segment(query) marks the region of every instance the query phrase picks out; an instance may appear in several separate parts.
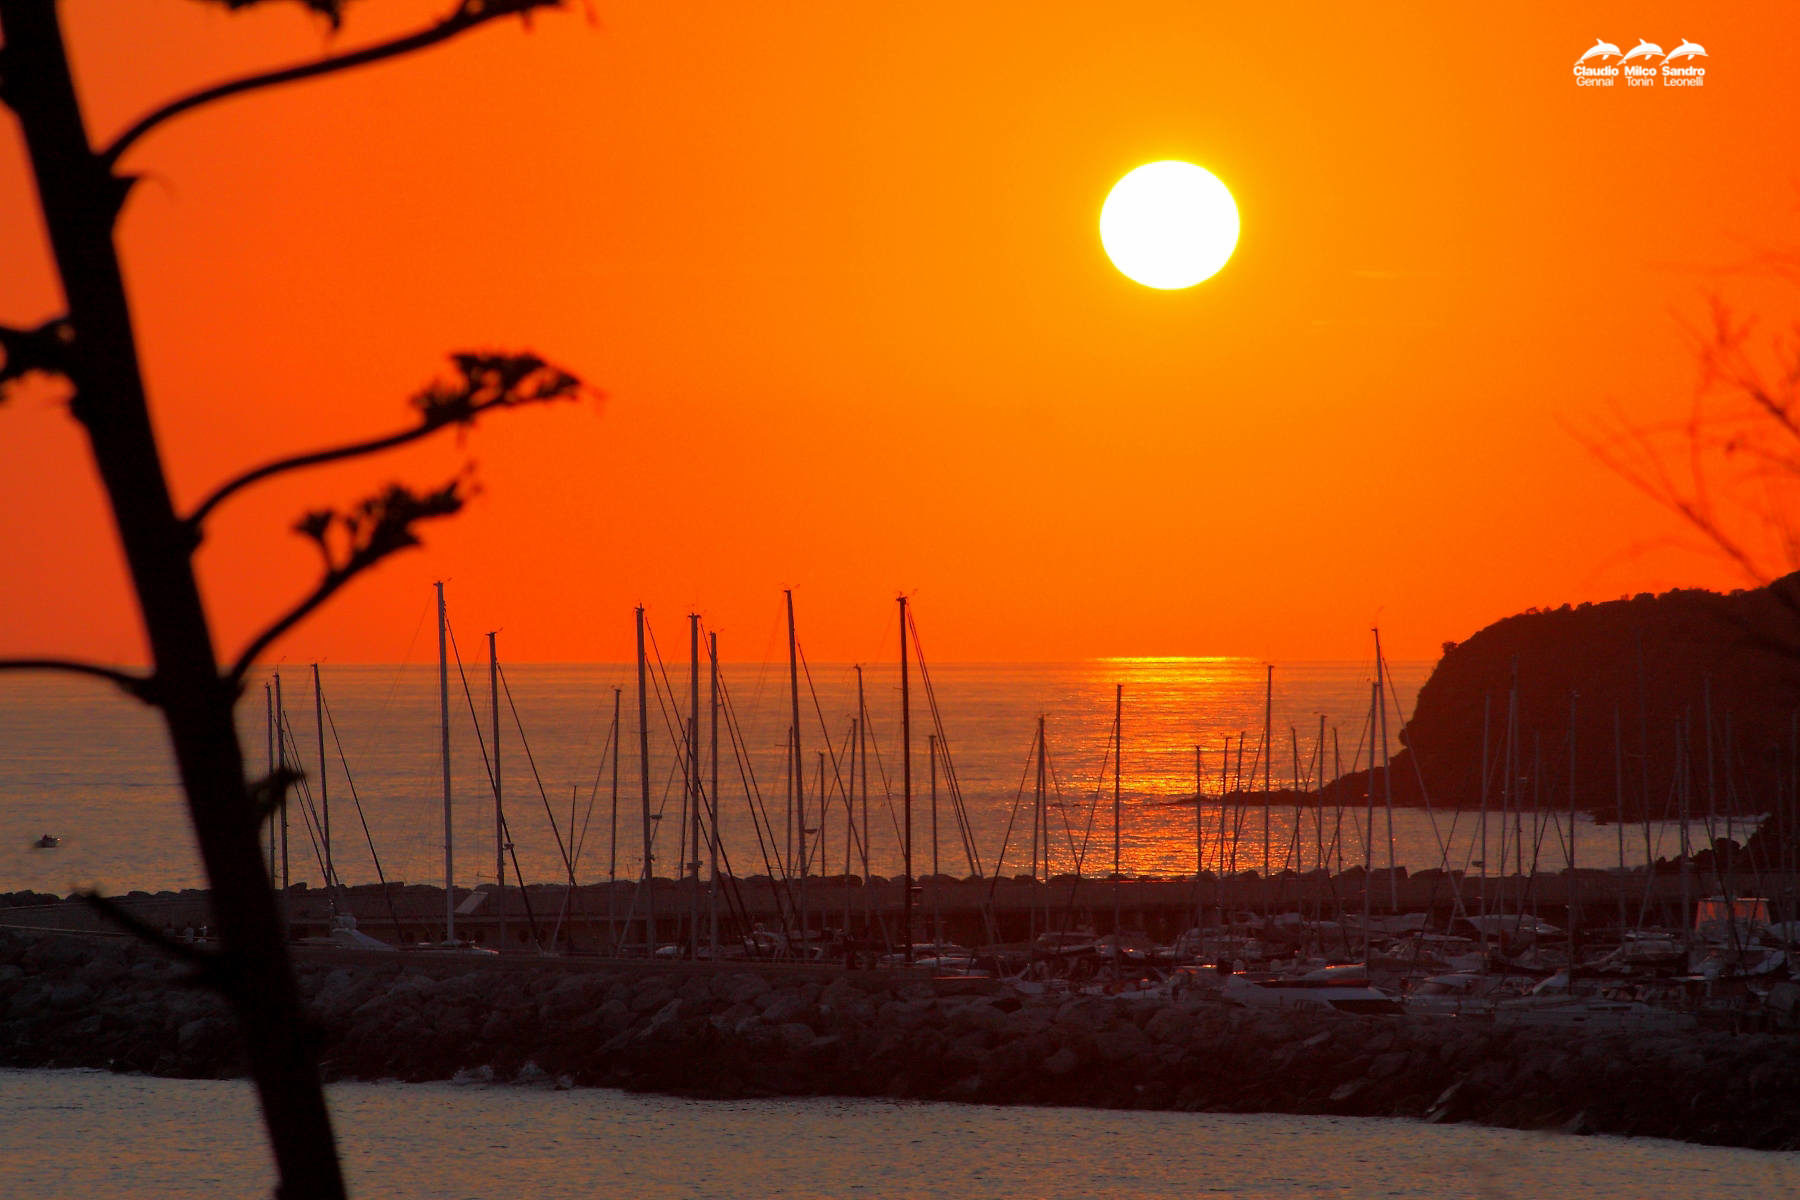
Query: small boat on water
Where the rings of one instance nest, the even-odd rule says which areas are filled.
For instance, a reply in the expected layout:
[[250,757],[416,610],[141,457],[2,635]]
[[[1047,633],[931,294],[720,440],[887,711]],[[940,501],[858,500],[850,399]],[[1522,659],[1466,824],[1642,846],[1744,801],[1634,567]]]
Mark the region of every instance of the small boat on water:
[[32,843],[34,849],[49,849],[58,848],[61,844],[61,839],[57,835],[46,833]]

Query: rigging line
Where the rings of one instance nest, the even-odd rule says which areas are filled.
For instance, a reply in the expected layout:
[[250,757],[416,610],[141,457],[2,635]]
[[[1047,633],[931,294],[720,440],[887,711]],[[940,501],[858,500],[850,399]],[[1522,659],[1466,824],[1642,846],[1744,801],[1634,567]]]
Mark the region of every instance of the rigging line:
[[1087,824],[1076,860],[1076,875],[1080,876],[1091,848],[1093,831],[1096,819],[1103,797],[1107,764],[1112,763],[1115,747],[1110,738],[1098,771],[1093,800],[1089,804]]
[[[719,680],[720,702],[733,755],[746,795],[747,805],[758,840],[765,871],[773,879],[785,880],[787,873],[780,856],[779,843],[775,838],[773,824],[758,784],[749,750],[724,673],[720,672]],[[766,827],[767,841],[763,841]]]
[[607,736],[590,790],[588,805],[579,835],[575,839],[573,858],[578,862],[584,847],[590,821],[596,803],[601,780],[610,761],[610,755],[617,753],[618,722],[610,720]]
[[567,871],[571,887],[575,884],[574,863],[565,844],[555,815],[552,809],[510,688],[510,684],[503,664],[497,664],[497,674],[530,768],[554,836],[558,850]]
[[[488,781],[489,794],[493,794],[498,791],[493,768],[482,732],[479,718],[474,707],[472,694],[451,620],[446,606],[444,624],[452,654],[455,659],[466,702]],[[518,876],[520,887],[526,886],[522,876]],[[446,880],[446,888],[453,887],[453,881]],[[502,809],[501,820],[504,826],[504,813]],[[481,877],[478,869],[476,878]]]
[[[311,795],[308,778],[302,773],[294,782],[294,790],[299,792],[302,802],[299,807],[312,849],[326,887],[331,887],[331,880],[326,869],[322,848],[321,823]],[[282,730],[295,754],[293,761],[298,765],[299,743],[287,715],[284,710],[280,715]]]
[[[903,839],[899,816],[893,802],[893,791],[891,782],[885,771],[885,764],[881,755],[879,739],[872,727],[867,730],[867,735],[871,748],[871,753],[877,767],[877,772],[882,784],[883,802],[882,806],[889,818],[898,845]],[[943,746],[940,740],[940,753]]]
[[995,864],[995,873],[990,879],[988,894],[990,903],[994,898],[998,886],[1011,836],[1023,798],[1024,789],[1031,773],[1032,762],[1039,747],[1039,732],[1034,728],[1018,787]]
[[653,626],[646,611],[645,626],[656,670],[651,674],[657,696],[659,709],[663,715],[664,724],[679,758],[685,762],[685,741],[683,731],[685,723],[679,715],[680,705],[668,676],[668,672],[655,637]]
[[[764,870],[771,880],[771,894],[776,901],[777,918],[785,934],[789,927],[789,912],[793,903],[784,871],[777,871],[771,856],[771,847],[775,842],[772,824],[769,820],[753,770],[724,675],[722,670],[719,675],[720,710],[723,715],[734,762],[738,770]],[[768,826],[767,840],[764,831],[765,822]]]
[[396,940],[399,936],[400,922],[380,859],[375,847],[364,809],[351,773],[328,700],[322,698],[322,705],[332,737],[371,856],[388,910],[394,925]]
[[950,745],[943,723],[928,665],[917,628],[916,609],[909,605],[906,617],[908,628],[912,636],[913,651],[925,691],[934,729],[938,736],[940,759],[957,824],[972,873],[981,878],[985,875],[962,794],[959,777],[955,767]]
[[1057,762],[1049,752],[1046,744],[1045,753],[1048,771],[1056,799],[1055,807],[1062,821],[1070,852],[1070,860],[1074,861],[1075,849],[1073,826],[1069,820],[1068,805],[1063,796],[1063,788]]
[[[795,647],[801,670],[806,679],[808,693],[812,701],[818,722],[821,739],[827,747],[832,767],[832,773],[840,795],[844,794],[843,773],[836,745],[832,744],[828,726],[824,717],[803,645],[796,638]],[[821,809],[823,814],[823,798]]]
[[[739,771],[740,781],[745,788],[747,805],[758,840],[766,872],[773,878],[779,876],[769,855],[769,847],[764,842],[762,823],[767,816],[749,759],[747,746],[743,741],[731,698],[722,671],[719,677],[720,708],[725,718],[725,726],[734,761]],[[772,822],[769,835],[773,841]]]
[[[1462,814],[1453,811],[1448,836],[1441,833],[1416,749],[1408,756],[1412,763],[1430,826],[1440,853],[1438,868],[1447,872],[1456,830]],[[1393,699],[1396,718],[1403,733],[1406,723],[1399,703],[1398,690],[1394,683],[1389,660],[1383,657],[1380,664],[1389,691]],[[1463,917],[1467,915],[1462,894],[1462,880],[1452,880],[1451,890],[1454,911]]]

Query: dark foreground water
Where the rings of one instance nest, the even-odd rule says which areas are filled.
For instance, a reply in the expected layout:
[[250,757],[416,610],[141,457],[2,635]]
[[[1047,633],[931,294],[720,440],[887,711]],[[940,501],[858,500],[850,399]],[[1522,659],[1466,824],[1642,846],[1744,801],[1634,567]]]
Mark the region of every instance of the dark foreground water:
[[[1768,1197],[1800,1194],[1800,1157],[1648,1140],[1534,1134],[1472,1127],[1337,1118],[1129,1112],[831,1100],[694,1101],[600,1091],[481,1085],[344,1084],[329,1088],[353,1193],[359,1197],[526,1198],[629,1196],[650,1200],[693,1197],[1150,1197],[1510,1197],[1554,1195],[1560,1198]],[[0,1195],[46,1199],[115,1196],[143,1200],[268,1194],[272,1179],[249,1085],[71,1071],[0,1071]]]

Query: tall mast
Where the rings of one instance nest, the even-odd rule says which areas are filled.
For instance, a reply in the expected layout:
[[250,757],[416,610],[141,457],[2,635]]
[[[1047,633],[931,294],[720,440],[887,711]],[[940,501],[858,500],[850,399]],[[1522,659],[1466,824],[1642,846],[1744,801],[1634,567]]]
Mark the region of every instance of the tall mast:
[[320,801],[321,805],[321,832],[323,847],[325,886],[329,910],[335,918],[337,898],[334,888],[335,876],[333,863],[325,747],[322,688],[318,663],[312,664],[315,697],[315,719],[318,741]]
[[648,955],[654,957],[656,950],[656,927],[652,846],[652,825],[650,807],[650,770],[648,750],[647,673],[645,610],[641,605],[635,608],[637,651],[638,703],[642,853],[641,883],[645,899],[645,938]]
[[1268,664],[1266,672],[1265,701],[1265,719],[1262,742],[1262,751],[1264,767],[1263,808],[1263,845],[1262,876],[1265,922],[1271,917],[1273,900],[1271,819],[1272,797],[1271,773],[1273,752],[1272,737],[1272,688],[1273,664]]
[[[855,811],[857,768],[861,735],[860,698],[859,712],[852,720],[848,751],[847,783],[845,797],[846,820],[844,846],[844,875],[846,880],[852,875],[853,857],[857,843],[855,831]],[[847,942],[850,937],[852,926],[852,889],[847,886],[841,889],[844,902],[843,933]],[[866,907],[867,901],[866,894],[862,899]]]
[[792,758],[791,776],[795,815],[794,820],[798,836],[798,864],[800,875],[798,900],[801,948],[804,955],[808,949],[810,934],[807,898],[808,855],[804,790],[805,773],[800,720],[798,677],[798,654],[793,597],[791,589],[785,591],[789,651],[792,734],[791,742]]
[[1399,907],[1391,766],[1388,755],[1388,729],[1384,689],[1384,664],[1378,628],[1374,632],[1376,655],[1376,678],[1377,700],[1381,712],[1380,727],[1382,770],[1386,814],[1390,895],[1390,911],[1397,915]]
[[902,710],[903,824],[903,888],[902,893],[904,957],[908,966],[913,962],[912,939],[912,889],[911,804],[912,797],[910,703],[907,633],[907,598],[902,594],[898,597],[900,636],[900,659]]
[[[279,768],[276,745],[276,719],[272,683],[265,683],[265,731],[268,769],[272,782]],[[274,822],[270,822],[267,864],[272,885],[275,878],[276,855]]]
[[[1037,721],[1037,763],[1033,826],[1032,877],[1034,888],[1046,901],[1044,930],[1048,932],[1048,910],[1047,903],[1049,874],[1047,829],[1045,822],[1046,800],[1046,775],[1045,718],[1041,712]],[[1037,905],[1034,901],[1030,908],[1033,929],[1035,933]],[[1039,878],[1040,857],[1043,868],[1041,886]]]
[[[287,738],[286,733],[285,708],[282,693],[280,673],[278,669],[274,674],[277,754],[279,768],[285,770]],[[281,888],[285,895],[290,885],[289,860],[288,791],[284,789],[281,809],[280,840]]]
[[447,617],[442,580],[435,583],[437,605],[440,678],[440,727],[445,874],[446,942],[455,941],[454,920],[455,916],[452,811],[451,756],[448,675]]
[[1204,925],[1203,876],[1204,872],[1204,841],[1202,796],[1203,786],[1203,764],[1202,747],[1195,744],[1195,780],[1196,882],[1195,896],[1196,900],[1196,929]]
[[1374,734],[1377,718],[1377,707],[1380,702],[1380,691],[1378,682],[1371,686],[1370,729],[1370,765],[1368,777],[1364,843],[1365,850],[1362,927],[1364,956],[1366,961],[1370,952],[1373,846],[1373,824],[1375,789],[1375,759]]
[[613,941],[616,954],[620,940],[619,932],[614,926],[616,882],[617,878],[620,759],[622,755],[622,727],[621,723],[622,687],[614,686],[614,710],[612,722],[611,807],[609,848],[608,893],[608,932]]
[[700,773],[699,664],[699,615],[692,612],[689,616],[690,626],[690,708],[687,746],[691,804],[691,836],[684,836],[691,846],[689,869],[691,880],[690,899],[690,957],[698,957],[700,913],[700,852],[702,789]]
[[[1616,834],[1620,877],[1624,878],[1626,868],[1625,857],[1625,815],[1622,740],[1622,719],[1619,707],[1615,702],[1614,711]],[[1620,935],[1622,940],[1628,923],[1628,913],[1625,887],[1620,887],[1617,891],[1618,898]]]
[[[864,934],[868,935],[873,922],[871,880],[870,845],[871,827],[868,808],[869,796],[866,728],[867,720],[863,668],[858,663],[855,667],[857,687],[856,751],[861,773],[861,800],[860,817],[861,821],[860,860],[862,869],[864,921]],[[851,783],[854,788],[856,780],[853,772]]]
[[711,959],[717,961],[719,954],[719,930],[718,907],[720,842],[719,837],[719,698],[717,633],[708,633],[710,717],[710,785],[708,793],[709,828],[709,942]]
[[1122,966],[1122,907],[1121,886],[1122,862],[1122,684],[1118,684],[1115,693],[1114,757],[1115,767],[1114,812],[1114,855],[1112,891],[1114,913],[1112,957],[1115,977],[1120,974]]
[[[1479,837],[1481,865],[1480,888],[1478,902],[1480,915],[1485,918],[1488,912],[1487,898],[1488,888],[1488,823],[1490,758],[1489,751],[1489,740],[1491,709],[1491,693],[1484,694],[1484,710],[1482,736]],[[1485,919],[1480,930],[1482,946],[1485,953],[1488,934]]]
[[932,890],[934,921],[934,942],[941,944],[943,940],[943,931],[941,905],[941,881],[936,877],[940,875],[939,859],[937,785],[938,774],[937,765],[937,742],[936,733],[928,734],[928,745],[930,765],[930,788],[933,886]]
[[1577,857],[1575,844],[1577,803],[1576,798],[1576,708],[1578,693],[1571,689],[1569,715],[1569,767],[1568,774],[1569,830],[1567,848],[1569,876],[1568,897],[1569,975],[1572,991],[1578,957],[1579,878],[1577,874]]
[[497,891],[495,896],[497,920],[498,950],[506,948],[505,900],[505,855],[507,844],[503,811],[502,764],[500,731],[498,663],[497,656],[497,631],[491,631],[487,634],[490,656],[490,720],[492,747],[492,778],[494,805],[494,823]]

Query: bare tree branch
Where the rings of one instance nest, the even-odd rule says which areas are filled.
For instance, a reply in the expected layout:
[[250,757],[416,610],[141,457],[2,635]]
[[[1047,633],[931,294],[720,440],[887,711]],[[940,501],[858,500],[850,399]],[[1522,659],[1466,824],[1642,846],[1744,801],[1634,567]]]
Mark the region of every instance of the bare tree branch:
[[304,778],[304,773],[293,768],[282,767],[251,782],[248,791],[259,827],[285,807],[290,787]]
[[27,659],[0,659],[0,671],[46,671],[76,674],[105,680],[114,684],[139,701],[153,705],[157,703],[154,676],[139,675],[87,661],[49,658],[31,658]]
[[0,403],[5,400],[10,386],[33,372],[67,378],[68,372],[67,360],[73,339],[73,331],[65,316],[58,316],[33,329],[22,329],[0,324],[0,353],[4,356],[0,363]]
[[434,26],[358,50],[278,70],[254,74],[201,89],[163,105],[136,122],[99,155],[99,164],[109,171],[132,144],[162,123],[200,106],[240,94],[340,72],[425,49],[501,17],[527,14],[536,9],[561,7],[562,0],[460,0],[455,11]]
[[[237,686],[264,649],[325,602],[349,581],[394,553],[420,544],[412,526],[421,521],[451,515],[459,511],[467,499],[464,480],[458,479],[422,496],[396,483],[345,514],[325,509],[308,513],[296,523],[295,530],[318,544],[328,565],[316,588],[250,642],[225,677]],[[331,535],[336,530],[342,548],[333,547]]]
[[232,972],[226,969],[223,955],[171,937],[161,929],[145,921],[129,909],[95,891],[85,890],[76,892],[76,898],[107,920],[133,936],[153,946],[193,969],[196,983],[229,995],[233,982]]
[[219,486],[199,504],[185,521],[197,534],[206,517],[225,500],[246,487],[287,472],[369,455],[410,443],[452,425],[468,426],[488,411],[572,398],[583,387],[579,379],[531,354],[507,355],[464,352],[450,356],[462,377],[453,384],[435,383],[416,393],[411,402],[420,414],[420,423],[408,429],[363,441],[278,459],[251,469]]

